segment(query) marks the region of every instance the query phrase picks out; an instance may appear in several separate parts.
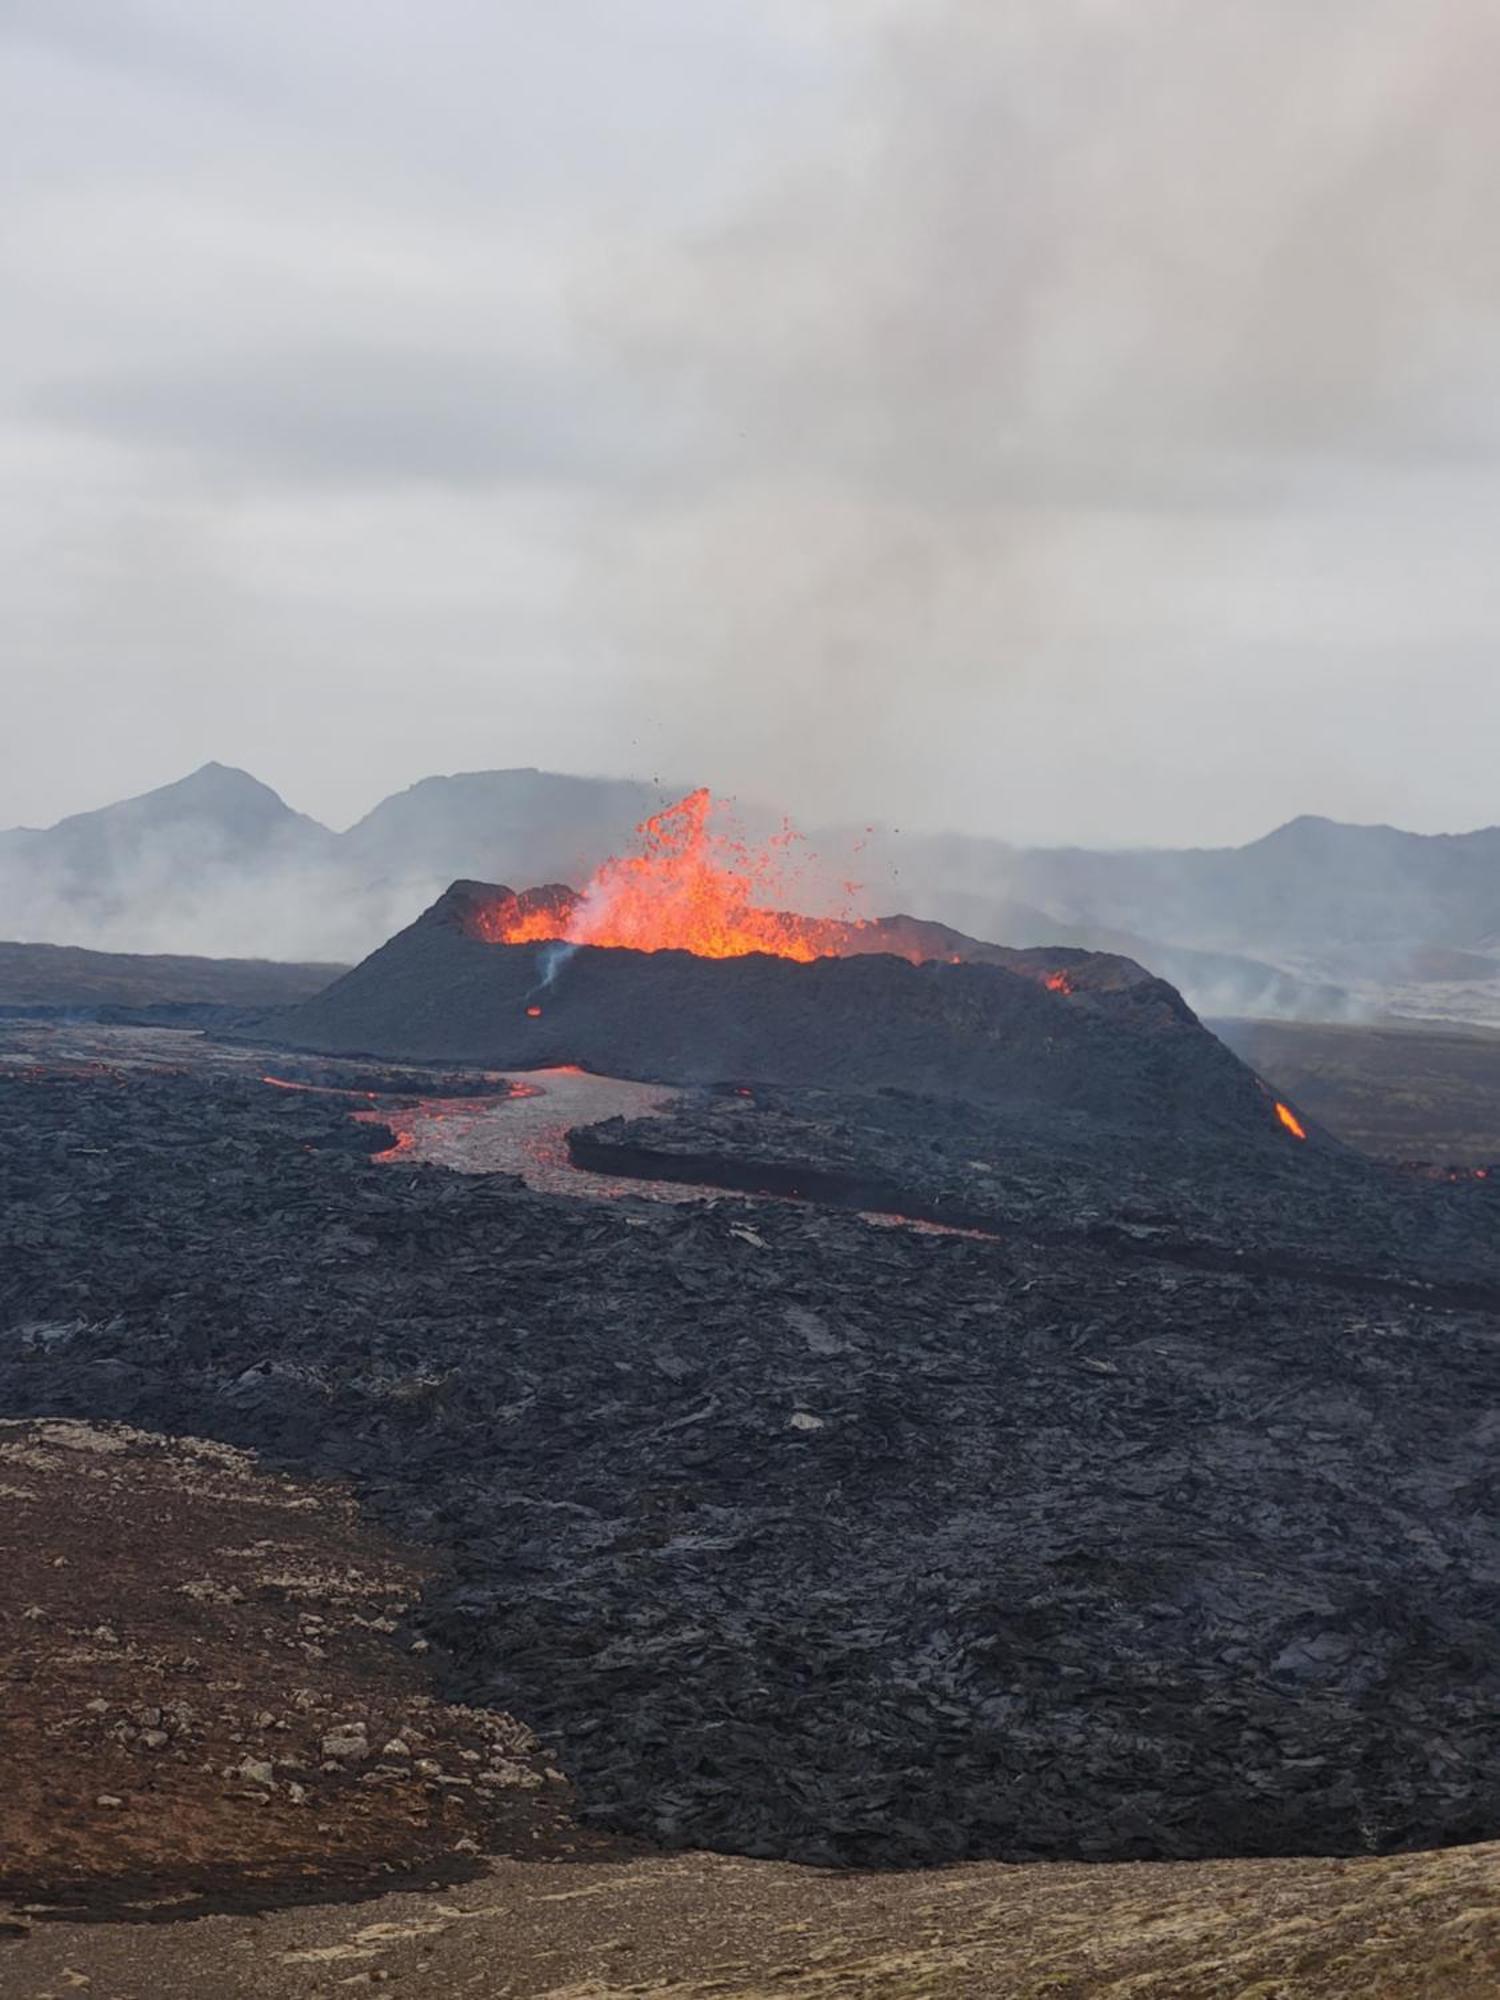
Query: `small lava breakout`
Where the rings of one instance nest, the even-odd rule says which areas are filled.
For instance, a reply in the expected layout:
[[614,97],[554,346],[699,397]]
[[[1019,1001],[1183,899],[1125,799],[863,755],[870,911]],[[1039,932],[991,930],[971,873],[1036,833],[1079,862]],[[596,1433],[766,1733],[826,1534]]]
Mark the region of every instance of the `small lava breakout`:
[[1275,1104],[1275,1113],[1282,1126],[1300,1141],[1305,1141],[1307,1137],[1306,1129],[1293,1111],[1284,1103],[1278,1100]]

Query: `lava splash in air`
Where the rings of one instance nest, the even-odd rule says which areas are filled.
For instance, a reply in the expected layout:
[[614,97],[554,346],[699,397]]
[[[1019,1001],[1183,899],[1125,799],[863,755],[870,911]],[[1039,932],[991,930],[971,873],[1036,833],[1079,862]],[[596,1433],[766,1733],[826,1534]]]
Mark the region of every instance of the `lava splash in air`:
[[639,826],[640,853],[606,860],[577,900],[491,912],[484,932],[492,941],[513,944],[551,940],[643,951],[680,950],[715,959],[760,952],[803,961],[859,950],[858,933],[870,927],[846,917],[810,918],[775,907],[793,892],[797,835],[788,827],[758,849],[709,825],[715,802],[707,789],[698,789]]

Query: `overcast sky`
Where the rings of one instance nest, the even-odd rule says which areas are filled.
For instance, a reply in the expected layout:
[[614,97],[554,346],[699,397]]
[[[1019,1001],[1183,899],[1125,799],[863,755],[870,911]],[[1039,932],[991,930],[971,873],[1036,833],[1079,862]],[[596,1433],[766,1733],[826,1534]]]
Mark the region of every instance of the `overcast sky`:
[[0,0],[0,824],[37,823],[169,780],[211,757],[243,765],[334,825],[427,772],[521,764],[709,782],[822,821],[849,815],[1049,841],[1239,841],[1303,810],[1440,831],[1500,820],[1500,10],[1481,0],[292,0]]

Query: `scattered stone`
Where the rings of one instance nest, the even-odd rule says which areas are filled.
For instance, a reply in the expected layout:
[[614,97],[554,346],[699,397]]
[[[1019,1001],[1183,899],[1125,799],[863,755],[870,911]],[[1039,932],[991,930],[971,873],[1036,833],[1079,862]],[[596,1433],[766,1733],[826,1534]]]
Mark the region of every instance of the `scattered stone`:
[[324,1757],[339,1762],[358,1761],[368,1757],[370,1750],[365,1724],[358,1723],[351,1725],[342,1725],[327,1732],[320,1738],[320,1747]]

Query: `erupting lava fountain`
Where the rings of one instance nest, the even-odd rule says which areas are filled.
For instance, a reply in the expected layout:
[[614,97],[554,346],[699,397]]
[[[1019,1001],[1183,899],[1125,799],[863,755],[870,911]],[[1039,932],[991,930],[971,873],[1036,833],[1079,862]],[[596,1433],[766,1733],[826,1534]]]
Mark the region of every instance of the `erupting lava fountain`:
[[[602,863],[583,892],[545,890],[499,902],[475,916],[476,929],[490,942],[512,944],[552,941],[645,951],[682,950],[711,959],[762,953],[804,962],[876,949],[891,950],[915,963],[933,954],[887,942],[879,924],[842,915],[820,918],[791,914],[781,907],[794,893],[802,864],[794,856],[802,837],[788,825],[758,849],[710,824],[717,805],[707,788],[699,788],[637,828],[641,852]],[[852,900],[858,885],[844,883],[844,895]]]

